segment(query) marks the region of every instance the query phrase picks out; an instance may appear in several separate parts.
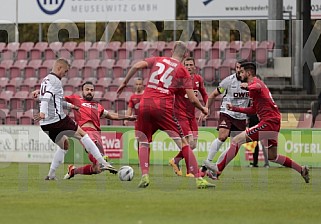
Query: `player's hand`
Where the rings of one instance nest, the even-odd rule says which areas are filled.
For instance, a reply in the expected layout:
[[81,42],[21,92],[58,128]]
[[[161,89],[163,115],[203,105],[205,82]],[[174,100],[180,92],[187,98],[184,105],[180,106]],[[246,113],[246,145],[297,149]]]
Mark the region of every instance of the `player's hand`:
[[34,98],[38,98],[38,96],[40,92],[40,90],[34,90],[32,93],[32,94]]
[[130,116],[129,115],[127,120],[130,121],[136,121],[137,120],[137,116],[133,115]]
[[233,105],[229,102],[226,104],[226,107],[228,110],[232,110]]
[[206,120],[207,119],[210,112],[208,110],[208,115],[203,115],[205,114],[201,113],[198,120],[199,123]]
[[210,110],[206,107],[202,107],[202,112],[204,115],[208,115],[209,111]]
[[248,90],[248,83],[245,82],[243,83],[240,84],[241,89]]
[[72,105],[71,109],[79,111],[77,110],[81,109],[77,106],[72,104]]
[[34,115],[34,120],[35,122],[39,122],[41,120],[45,118],[45,114],[40,112],[40,113]]
[[119,87],[116,92],[117,92],[117,97],[119,97],[119,96],[127,85],[127,84],[123,82]]

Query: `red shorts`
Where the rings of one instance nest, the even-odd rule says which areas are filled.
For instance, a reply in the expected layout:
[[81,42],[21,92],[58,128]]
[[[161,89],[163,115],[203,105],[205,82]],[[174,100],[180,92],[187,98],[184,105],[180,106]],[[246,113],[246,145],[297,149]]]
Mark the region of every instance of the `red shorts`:
[[139,112],[137,119],[137,136],[139,142],[148,142],[148,143],[152,141],[152,136],[157,130],[161,130],[166,132],[172,139],[182,138],[183,134],[180,126],[174,114],[174,110],[172,105],[167,104],[166,99],[145,99],[143,98],[140,103]]
[[242,120],[236,119],[224,113],[220,113],[219,117],[218,128],[218,129],[223,128],[228,129],[231,131],[229,132],[238,131],[244,131],[246,128],[246,119]]
[[194,139],[197,139],[198,137],[198,124],[196,118],[193,118],[189,119],[185,119],[179,120],[179,123],[182,129],[183,134],[185,137],[188,136],[192,135]]
[[246,132],[247,136],[253,140],[251,141],[261,141],[263,145],[265,148],[269,148],[274,146],[277,147],[278,143],[278,134],[280,130],[280,121],[266,121],[262,120],[256,125],[247,129]]
[[[104,155],[104,153],[102,141],[101,136],[101,132],[96,130],[96,129],[89,127],[82,127],[83,130],[88,134],[91,139],[96,145],[102,155]],[[90,153],[88,153],[88,157],[91,162],[95,165],[99,163],[98,162]]]

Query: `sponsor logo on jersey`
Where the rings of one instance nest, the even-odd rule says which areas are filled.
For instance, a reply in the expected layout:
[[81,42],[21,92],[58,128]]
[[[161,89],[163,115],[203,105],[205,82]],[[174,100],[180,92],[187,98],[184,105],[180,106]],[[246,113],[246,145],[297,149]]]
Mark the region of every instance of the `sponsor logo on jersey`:
[[85,103],[85,102],[81,104],[82,106],[93,109],[97,109],[98,108],[97,104]]
[[234,94],[233,92],[233,97],[236,98],[248,98],[249,96],[249,92],[235,92]]

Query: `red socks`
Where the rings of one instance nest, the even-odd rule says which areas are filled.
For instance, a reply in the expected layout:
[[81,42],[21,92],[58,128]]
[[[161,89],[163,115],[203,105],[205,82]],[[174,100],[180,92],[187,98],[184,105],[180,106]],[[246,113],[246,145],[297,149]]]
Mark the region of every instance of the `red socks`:
[[198,164],[195,156],[189,145],[187,145],[182,148],[181,152],[185,160],[186,165],[188,173],[192,173],[195,177],[199,177],[198,170]]
[[273,162],[277,163],[286,167],[292,168],[301,174],[302,167],[294,161],[291,159],[285,156],[281,155],[278,154],[276,159]]
[[237,144],[233,143],[231,143],[231,145],[224,157],[222,161],[221,162],[217,164],[218,170],[221,172],[237,154],[239,149],[239,146]]
[[139,158],[139,162],[142,174],[142,175],[150,173],[149,172],[149,165],[150,167],[149,161],[150,157],[149,159],[150,154],[149,156],[150,152],[149,154],[150,149],[148,147],[144,146],[140,146],[139,149],[138,154]]
[[88,164],[89,165],[85,165],[85,166],[74,169],[74,174],[72,175],[80,174],[85,175],[89,175],[96,174],[96,172],[93,172],[92,167],[92,165]]

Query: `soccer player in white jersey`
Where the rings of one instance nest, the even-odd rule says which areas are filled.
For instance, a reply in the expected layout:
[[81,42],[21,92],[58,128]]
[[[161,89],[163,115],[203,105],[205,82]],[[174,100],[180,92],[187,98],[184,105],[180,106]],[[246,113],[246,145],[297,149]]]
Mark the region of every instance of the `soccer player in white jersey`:
[[40,103],[40,112],[34,116],[35,121],[39,121],[42,130],[49,136],[51,140],[59,146],[59,148],[55,153],[48,175],[44,180],[55,180],[56,178],[55,171],[63,161],[65,155],[68,149],[68,137],[74,137],[80,140],[85,147],[87,151],[93,155],[101,165],[101,170],[108,170],[112,173],[117,173],[117,170],[105,161],[95,143],[90,138],[86,132],[82,130],[74,120],[63,112],[63,105],[67,103],[63,100],[63,90],[61,78],[65,76],[69,69],[69,63],[64,59],[57,59],[54,64],[52,71],[42,80],[39,97]]
[[[227,103],[231,103],[240,107],[247,107],[249,103],[249,94],[247,90],[241,89],[240,84],[241,84],[240,77],[240,67],[242,63],[247,62],[246,60],[239,60],[235,66],[235,73],[223,79],[219,85],[210,95],[207,102],[206,107],[210,108],[216,97],[224,93],[220,109],[219,121],[218,126],[218,137],[212,142],[207,158],[207,160],[211,162],[222,145],[226,140],[229,136],[233,137],[239,132],[244,131],[246,127],[246,123],[247,115],[242,113],[230,111],[226,108]],[[200,170],[203,177],[207,169],[203,164]],[[218,178],[208,173],[208,176],[213,179]],[[224,151],[217,161],[224,157],[225,152]],[[206,116],[203,117],[206,119]]]

